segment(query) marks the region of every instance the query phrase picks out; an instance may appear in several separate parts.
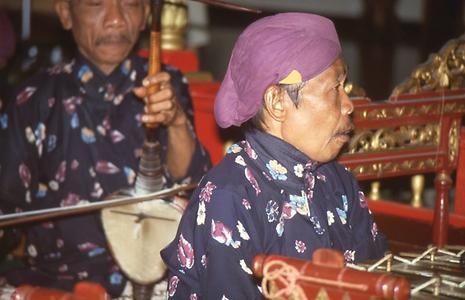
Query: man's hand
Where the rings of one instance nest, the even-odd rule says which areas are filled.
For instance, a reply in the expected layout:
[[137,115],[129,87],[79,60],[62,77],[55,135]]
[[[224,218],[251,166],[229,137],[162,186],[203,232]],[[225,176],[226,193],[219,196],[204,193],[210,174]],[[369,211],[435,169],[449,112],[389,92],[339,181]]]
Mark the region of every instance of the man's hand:
[[[178,179],[186,176],[191,159],[195,149],[195,142],[190,130],[188,119],[184,111],[178,101],[174,90],[170,82],[171,77],[169,73],[165,72],[161,72],[151,76],[147,76],[143,81],[143,86],[134,89],[134,93],[145,101],[144,113],[141,120],[147,127],[153,128],[161,125],[167,127],[168,137],[167,164],[169,172],[174,179]],[[155,85],[159,85],[159,89],[152,92],[151,88]]]
[[[154,75],[146,77],[142,82],[143,86],[134,89],[134,93],[139,97],[143,99],[145,103],[144,114],[141,119],[144,124],[149,127],[158,127],[159,125],[170,126],[174,126],[185,125],[187,122],[187,118],[184,112],[178,103],[175,92],[170,82],[170,74],[166,72],[161,72]],[[153,92],[151,91],[151,87],[159,85],[159,90]]]

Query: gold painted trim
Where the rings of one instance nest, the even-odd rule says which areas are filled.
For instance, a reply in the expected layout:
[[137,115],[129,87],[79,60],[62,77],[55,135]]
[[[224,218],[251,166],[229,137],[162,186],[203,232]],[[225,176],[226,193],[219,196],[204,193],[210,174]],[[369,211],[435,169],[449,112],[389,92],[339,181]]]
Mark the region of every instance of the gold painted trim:
[[452,165],[457,159],[459,148],[459,127],[460,125],[458,120],[454,120],[450,128],[449,133],[449,146],[448,144],[449,150],[448,154],[449,158],[449,161]]
[[354,135],[350,141],[346,155],[361,153],[371,153],[410,149],[414,149],[420,147],[436,147],[439,145],[440,137],[440,123],[428,123],[430,124],[412,125],[391,127],[367,129],[362,129],[356,130]]
[[439,102],[432,104],[419,106],[397,106],[392,108],[370,109],[355,110],[354,113],[356,119],[367,120],[386,120],[403,117],[403,118],[412,117],[416,117],[438,115],[438,116],[445,113],[465,113],[465,103],[462,101],[456,101],[449,103],[445,103],[437,101]]
[[428,159],[424,160],[405,160],[400,162],[392,163],[394,162],[380,163],[375,163],[361,164],[357,165],[354,169],[347,168],[352,171],[355,176],[361,175],[370,176],[376,176],[380,177],[387,173],[393,173],[397,172],[415,170],[419,172],[423,170],[431,169],[437,167],[437,161],[434,159]]

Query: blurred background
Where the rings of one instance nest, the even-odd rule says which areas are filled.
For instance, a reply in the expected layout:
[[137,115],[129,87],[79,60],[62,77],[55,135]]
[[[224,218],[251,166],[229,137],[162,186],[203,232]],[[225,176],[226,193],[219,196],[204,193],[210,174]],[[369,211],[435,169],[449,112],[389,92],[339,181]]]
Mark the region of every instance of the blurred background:
[[[249,24],[261,16],[287,11],[303,11],[321,14],[333,19],[342,41],[344,54],[349,66],[349,80],[364,88],[370,98],[376,101],[387,98],[394,87],[409,75],[413,68],[421,62],[425,61],[430,53],[438,51],[447,40],[460,36],[464,29],[464,1],[458,0],[299,0],[228,0],[234,3],[260,9],[264,12],[260,15],[222,9],[187,0],[188,12],[188,28],[185,33],[186,48],[195,49],[199,58],[201,70],[210,72],[215,80],[221,80],[225,72],[232,47],[239,33]],[[75,48],[70,34],[62,29],[53,9],[53,0],[0,0],[0,96],[7,94],[11,88],[39,69],[67,58]],[[148,34],[144,34],[138,47],[146,47]],[[177,3],[185,0],[169,0]],[[11,37],[11,28],[15,34]]]

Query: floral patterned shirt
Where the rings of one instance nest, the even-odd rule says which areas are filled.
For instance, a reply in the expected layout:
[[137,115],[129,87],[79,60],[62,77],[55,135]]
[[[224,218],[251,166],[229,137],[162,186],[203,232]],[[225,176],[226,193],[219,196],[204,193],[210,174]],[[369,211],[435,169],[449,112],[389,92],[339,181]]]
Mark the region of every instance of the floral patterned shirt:
[[[140,119],[144,105],[142,101],[133,95],[132,88],[141,85],[141,81],[146,75],[147,61],[132,55],[107,77],[81,55],[71,62],[52,67],[36,75],[23,85],[11,100],[5,112],[0,115],[0,213],[8,213],[71,205],[102,200],[108,194],[133,185],[138,169],[138,162],[145,134]],[[111,258],[100,222],[99,212],[33,224],[25,228],[27,256],[25,268],[12,270],[5,275],[12,285],[25,283],[71,290],[77,280],[85,280],[101,283],[111,295],[121,294],[125,284],[125,278]],[[186,177],[179,181],[198,182],[210,166],[208,155],[196,138],[196,148]],[[163,68],[172,75],[172,83],[180,103],[193,123],[192,105],[186,82],[179,71],[169,66]],[[0,242],[8,244],[19,235],[17,229],[4,230],[0,229]],[[165,161],[167,145],[167,130],[161,127],[158,131],[161,148],[161,159]],[[165,171],[165,180],[167,187],[175,183]]]
[[231,146],[223,160],[205,176],[194,194],[184,214],[176,237],[172,243],[162,251],[162,257],[169,267],[170,274],[168,292],[171,299],[261,299],[262,297],[251,270],[251,261],[258,253],[282,255],[309,260],[316,249],[324,247],[341,250],[347,262],[356,262],[382,257],[386,248],[385,238],[377,229],[367,205],[366,198],[359,188],[355,178],[349,171],[335,161],[323,164],[316,163],[294,147],[280,139],[259,131],[252,131],[247,133],[244,141]]

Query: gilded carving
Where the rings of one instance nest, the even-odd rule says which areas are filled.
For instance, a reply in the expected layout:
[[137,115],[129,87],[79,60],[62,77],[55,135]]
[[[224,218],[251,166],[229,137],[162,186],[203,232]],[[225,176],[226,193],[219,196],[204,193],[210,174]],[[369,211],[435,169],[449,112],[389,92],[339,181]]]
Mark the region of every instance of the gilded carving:
[[344,86],[344,89],[347,94],[352,97],[353,96],[365,97],[366,95],[366,94],[365,90],[361,87],[351,82],[346,82]]
[[465,35],[456,39],[450,40],[438,53],[434,53],[429,57],[427,61],[415,68],[410,77],[396,87],[392,92],[391,97],[395,97],[402,94],[412,94],[424,91],[435,91],[445,89],[465,88]]
[[427,105],[423,105],[419,107],[409,106],[393,106],[393,108],[369,109],[355,110],[354,113],[357,118],[365,120],[383,120],[396,118],[401,117],[430,116],[435,114],[438,115],[442,113],[465,113],[465,103],[458,101],[453,101],[448,103],[446,99],[446,102],[439,102]]
[[450,176],[450,175],[443,171],[436,175],[435,181],[440,183],[440,185],[444,185],[451,184],[452,180]]
[[341,300],[351,300],[350,294],[346,292],[345,294],[344,292],[343,298],[342,296]]
[[387,173],[397,172],[404,171],[408,171],[413,169],[419,172],[436,167],[437,161],[434,159],[428,159],[424,160],[407,160],[400,162],[392,163],[394,162],[380,163],[372,163],[357,165],[352,171],[356,176],[360,175],[371,176],[380,176]]
[[459,112],[461,113],[465,112],[465,104],[463,101],[461,102],[446,103],[444,108],[444,112],[446,113],[455,112]]
[[[318,293],[315,298],[315,300],[326,300],[330,299],[328,294],[325,288],[320,288],[319,292]],[[304,299],[303,297],[302,299]]]
[[440,127],[439,123],[432,123],[428,124],[399,126],[387,128],[357,129],[349,144],[348,152],[349,154],[360,153],[364,153],[395,150],[413,148],[427,146],[437,146],[439,143],[440,131]]
[[449,158],[449,162],[452,163],[456,161],[457,156],[459,149],[459,124],[458,120],[454,120],[452,124],[449,131],[449,144],[448,146],[449,150],[448,154]]

